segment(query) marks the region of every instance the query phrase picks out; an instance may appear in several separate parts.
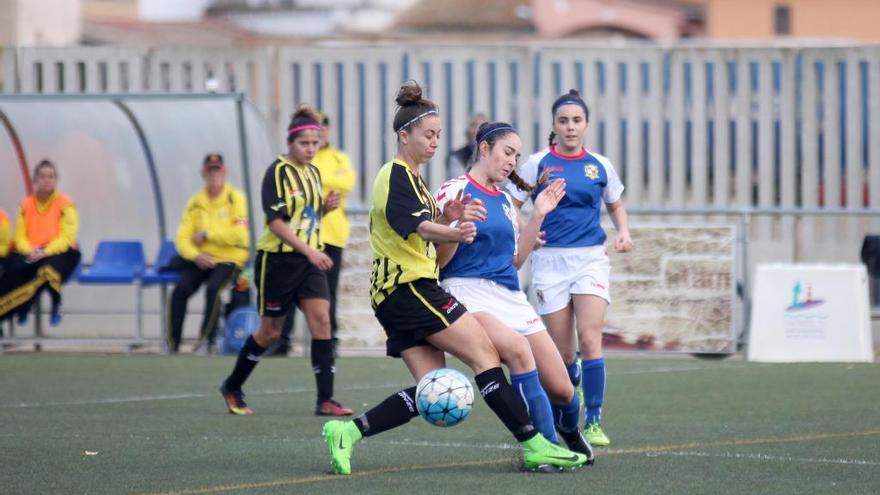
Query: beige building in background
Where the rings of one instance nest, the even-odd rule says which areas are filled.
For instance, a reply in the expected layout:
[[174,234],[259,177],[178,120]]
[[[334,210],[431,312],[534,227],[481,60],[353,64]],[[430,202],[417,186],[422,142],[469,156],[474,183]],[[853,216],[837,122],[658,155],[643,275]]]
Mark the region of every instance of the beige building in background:
[[819,38],[849,39],[864,42],[880,42],[880,0],[706,0],[705,5],[706,36],[713,39],[764,39],[776,37]]
[[56,46],[75,45],[79,43],[82,32],[81,0],[0,0],[0,46]]

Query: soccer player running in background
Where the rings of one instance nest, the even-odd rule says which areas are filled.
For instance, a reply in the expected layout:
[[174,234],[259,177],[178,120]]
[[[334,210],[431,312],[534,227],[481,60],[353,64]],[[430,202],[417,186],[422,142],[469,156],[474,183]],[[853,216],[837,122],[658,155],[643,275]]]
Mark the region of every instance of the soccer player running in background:
[[262,185],[262,205],[266,218],[265,228],[258,242],[255,269],[259,311],[262,317],[259,329],[247,339],[240,352],[231,375],[219,387],[231,414],[250,415],[254,412],[246,405],[241,388],[267,348],[279,339],[283,321],[295,303],[303,313],[311,334],[311,359],[317,387],[316,415],[348,416],[353,412],[332,399],[335,369],[330,327],[328,286],[325,273],[332,268],[333,262],[321,249],[319,229],[323,213],[338,206],[338,193],[323,194],[319,171],[311,162],[318,148],[319,118],[309,107],[302,107],[295,113],[288,127],[288,154],[279,156],[266,170]]
[[167,325],[167,349],[171,354],[179,351],[188,299],[205,283],[205,304],[199,340],[194,349],[194,354],[208,355],[213,352],[216,330],[221,308],[221,293],[233,281],[248,258],[249,240],[247,206],[245,195],[239,190],[226,182],[226,169],[222,156],[218,153],[209,153],[204,158],[201,169],[201,174],[206,186],[188,200],[176,234],[175,247],[183,261],[180,271],[181,276],[170,297],[170,308]]
[[[460,201],[449,201],[442,213],[420,174],[421,166],[432,158],[438,146],[441,127],[436,104],[422,97],[422,91],[416,82],[410,81],[401,87],[396,99],[399,107],[392,125],[398,139],[397,156],[380,169],[374,183],[370,222],[371,245],[374,255],[371,279],[371,297],[375,314],[387,334],[387,355],[402,358],[416,382],[428,372],[445,366],[445,351],[459,358],[474,371],[476,383],[485,401],[522,446],[525,464],[530,470],[546,466],[568,468],[583,465],[588,458],[551,443],[535,429],[529,418],[525,405],[512,388],[501,368],[498,354],[479,322],[458,301],[439,286],[435,243],[453,242],[471,243],[477,233],[472,219],[477,206],[466,206]],[[329,421],[324,425],[323,436],[329,448],[332,467],[337,474],[350,474],[353,446],[365,436],[372,436],[404,424],[417,415],[414,386],[393,394],[376,406],[351,421]]]
[[[337,347],[337,295],[339,278],[342,266],[343,252],[350,234],[350,224],[346,212],[347,197],[352,190],[356,180],[356,174],[346,153],[332,145],[330,141],[331,128],[329,116],[320,112],[321,124],[319,148],[312,162],[320,171],[323,190],[328,192],[334,191],[339,193],[339,206],[325,214],[321,221],[321,239],[323,250],[333,261],[333,266],[327,273],[330,302],[330,319],[334,353]],[[284,322],[277,350],[269,352],[276,355],[287,355],[289,350],[295,323],[295,311],[292,310]]]
[[[589,109],[575,89],[557,99],[552,106],[553,130],[548,148],[529,157],[518,173],[525,182],[536,186],[532,192],[512,182],[508,187],[518,209],[529,197],[533,201],[558,178],[566,180],[566,193],[556,208],[546,216],[542,224],[546,245],[532,255],[532,283],[541,315],[566,364],[572,383],[582,385],[585,405],[585,435],[593,446],[607,446],[611,442],[600,426],[605,389],[605,363],[602,351],[602,332],[606,310],[610,300],[609,285],[610,265],[605,245],[606,236],[599,221],[603,202],[619,234],[613,245],[617,252],[629,252],[633,246],[630,236],[626,211],[620,198],[624,188],[610,161],[604,156],[586,150],[583,145],[589,118]],[[582,359],[579,364],[576,354],[579,347]],[[572,331],[573,320],[575,325],[577,341]]]
[[570,449],[593,458],[592,449],[578,430],[579,398],[573,387],[560,354],[542,322],[520,288],[517,270],[525,261],[538,241],[541,223],[565,195],[565,179],[554,180],[536,197],[533,213],[520,232],[516,210],[510,197],[496,186],[509,178],[525,187],[515,172],[522,144],[516,130],[506,122],[484,123],[476,134],[473,164],[468,173],[446,183],[438,190],[437,199],[441,210],[452,200],[464,197],[466,201],[481,206],[476,218],[477,235],[471,244],[446,243],[438,245],[441,285],[468,309],[482,326],[510,371],[512,385],[525,401],[532,421],[546,438],[558,444],[557,429]]
[[81,258],[77,242],[79,219],[77,210],[71,198],[57,190],[58,172],[54,163],[48,160],[42,160],[35,166],[33,174],[33,193],[21,202],[16,221],[14,235],[15,250],[7,261],[7,273],[0,286],[0,320],[13,313],[17,314],[19,323],[24,323],[33,302],[44,288],[49,287],[51,299],[50,324],[59,325],[62,319],[61,310],[62,285],[72,275]]

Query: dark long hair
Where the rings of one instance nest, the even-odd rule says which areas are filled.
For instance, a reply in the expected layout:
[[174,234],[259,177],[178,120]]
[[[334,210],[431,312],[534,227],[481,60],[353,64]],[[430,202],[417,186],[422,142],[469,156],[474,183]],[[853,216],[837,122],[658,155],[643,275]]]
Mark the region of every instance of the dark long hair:
[[304,130],[312,128],[316,129],[320,128],[320,117],[316,111],[306,104],[299,106],[292,116],[288,128],[287,142],[291,144]]
[[[479,159],[480,147],[480,143],[486,142],[490,150],[494,148],[495,144],[502,138],[511,134],[517,134],[516,129],[508,123],[502,122],[488,122],[481,125],[477,131],[473,153],[469,161],[471,165]],[[536,187],[524,181],[513,169],[507,178],[519,189],[528,192],[533,191]]]

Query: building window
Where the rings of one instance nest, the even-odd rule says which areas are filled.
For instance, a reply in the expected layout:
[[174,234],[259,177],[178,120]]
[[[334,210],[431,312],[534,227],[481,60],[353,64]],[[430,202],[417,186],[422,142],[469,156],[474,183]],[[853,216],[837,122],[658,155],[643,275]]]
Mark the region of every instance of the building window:
[[774,31],[776,35],[791,35],[791,8],[787,5],[777,5],[774,10]]

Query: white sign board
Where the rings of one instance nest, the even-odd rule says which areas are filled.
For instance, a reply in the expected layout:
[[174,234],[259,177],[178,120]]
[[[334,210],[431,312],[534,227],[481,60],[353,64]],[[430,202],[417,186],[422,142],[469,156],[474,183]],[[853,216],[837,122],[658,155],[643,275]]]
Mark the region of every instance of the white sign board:
[[755,280],[747,358],[751,361],[778,362],[870,362],[874,360],[866,268],[862,265],[846,264],[764,264],[757,267]]

